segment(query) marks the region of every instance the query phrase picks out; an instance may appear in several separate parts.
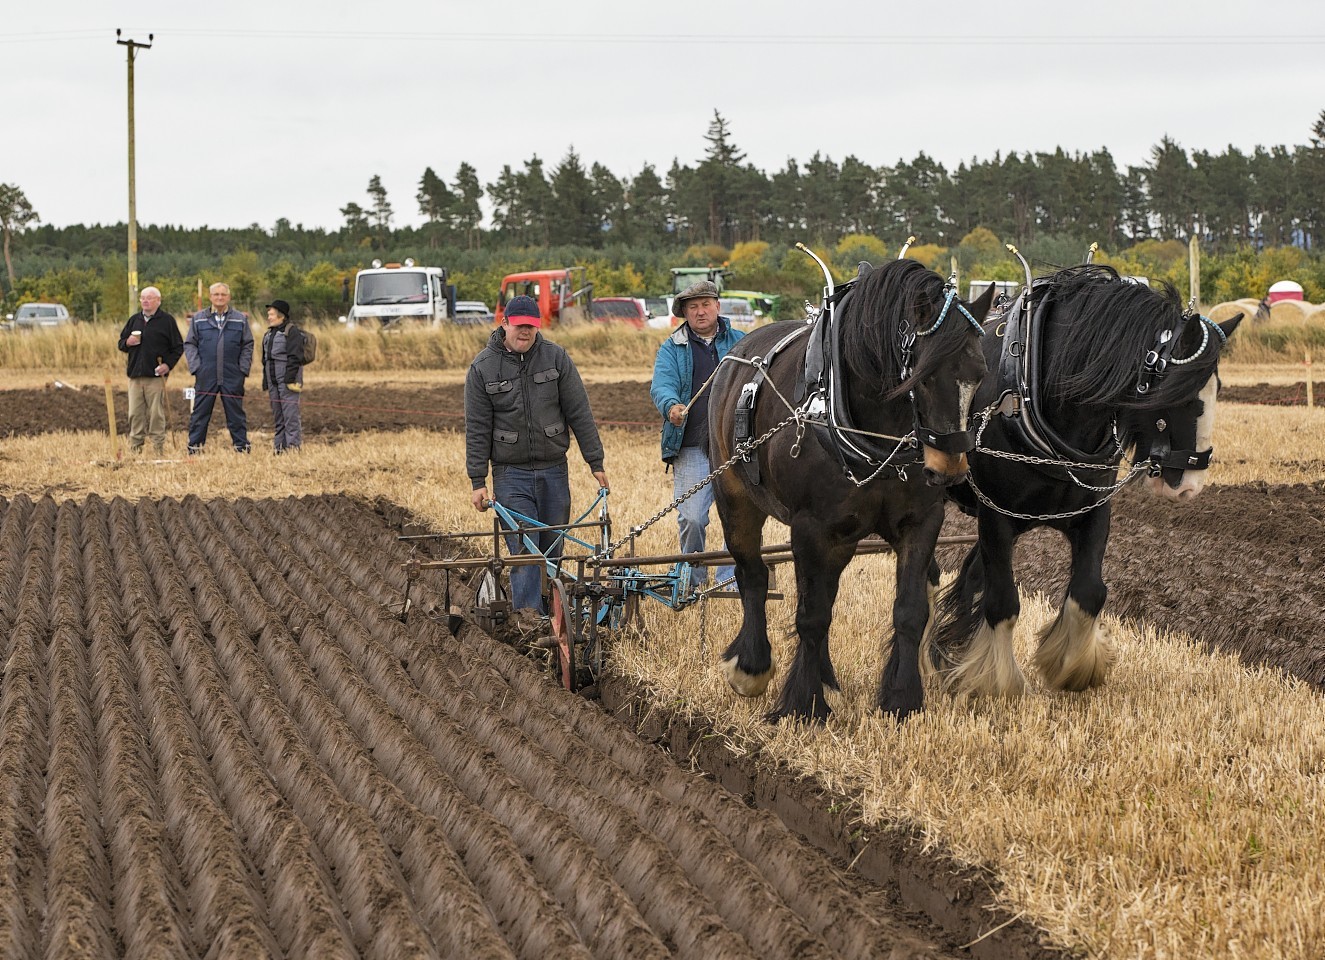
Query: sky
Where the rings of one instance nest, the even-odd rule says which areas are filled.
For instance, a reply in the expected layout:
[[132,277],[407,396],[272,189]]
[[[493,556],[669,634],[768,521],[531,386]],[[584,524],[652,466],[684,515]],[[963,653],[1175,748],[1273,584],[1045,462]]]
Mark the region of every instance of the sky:
[[451,183],[462,160],[472,164],[485,184],[537,154],[550,169],[573,148],[587,166],[598,161],[620,177],[702,160],[715,109],[748,161],[770,174],[817,151],[839,162],[850,154],[875,167],[913,159],[922,151],[952,170],[961,162],[1014,152],[1109,150],[1120,168],[1142,164],[1165,135],[1190,151],[1305,144],[1325,105],[1325,15],[1315,0],[1162,4],[1152,0],[1086,4],[952,0],[942,4],[767,0],[635,4],[618,0],[505,0],[499,3],[240,0],[223,3],[65,1],[8,5],[1,24],[0,182],[20,186],[45,224],[124,222],[127,217],[127,51],[114,34],[153,45],[135,54],[136,178],[139,223],[271,228],[278,219],[335,230],[349,201],[368,207],[367,183],[380,175],[399,226],[421,223],[414,194],[427,166]]

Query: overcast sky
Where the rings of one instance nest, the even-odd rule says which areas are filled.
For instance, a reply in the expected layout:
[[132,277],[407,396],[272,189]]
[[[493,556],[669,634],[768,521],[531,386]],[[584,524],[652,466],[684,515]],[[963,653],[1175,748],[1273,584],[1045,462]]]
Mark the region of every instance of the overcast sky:
[[587,166],[597,160],[621,177],[701,159],[714,109],[721,112],[748,161],[770,173],[819,151],[840,162],[848,154],[877,167],[925,152],[949,167],[996,152],[1109,149],[1120,167],[1142,163],[1165,134],[1190,151],[1305,144],[1325,104],[1325,17],[1317,0],[1156,4],[1154,0],[904,3],[837,0],[637,3],[614,0],[507,0],[481,3],[255,2],[200,3],[64,0],[7,5],[0,31],[4,86],[0,182],[21,186],[46,224],[117,222],[127,218],[126,48],[115,44],[115,29],[154,46],[136,58],[137,202],[140,223],[270,227],[280,217],[309,226],[340,227],[346,202],[365,204],[369,177],[380,174],[401,225],[420,222],[414,197],[425,166],[450,181],[462,160],[473,164],[485,184],[537,153],[551,169],[572,145]]

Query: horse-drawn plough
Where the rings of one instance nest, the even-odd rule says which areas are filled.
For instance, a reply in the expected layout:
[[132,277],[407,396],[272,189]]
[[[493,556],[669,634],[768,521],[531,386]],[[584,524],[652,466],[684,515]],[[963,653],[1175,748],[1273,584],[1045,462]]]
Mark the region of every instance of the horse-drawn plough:
[[[507,573],[513,567],[532,565],[542,567],[553,653],[552,666],[557,682],[571,691],[598,679],[613,635],[636,621],[641,598],[651,599],[675,611],[714,599],[740,599],[730,578],[705,587],[691,587],[694,568],[730,565],[733,558],[727,550],[685,554],[636,555],[636,540],[648,524],[632,528],[629,535],[613,543],[607,490],[600,490],[594,502],[579,518],[562,525],[544,525],[493,500],[487,502],[494,515],[491,529],[441,534],[418,534],[399,537],[403,541],[445,540],[459,555],[434,561],[413,557],[404,564],[410,585],[427,569],[445,572],[445,604],[451,609],[451,574],[481,571],[473,601],[460,615],[492,633],[513,617]],[[762,546],[763,561],[771,567],[794,560],[790,542]],[[887,553],[892,548],[883,540],[863,540],[857,546],[856,555]],[[538,534],[555,530],[557,546],[542,552],[538,546]],[[463,546],[475,540],[488,540],[486,556],[476,556]],[[972,543],[973,536],[941,537],[940,544]],[[512,554],[506,541],[516,535],[524,552]],[[411,604],[408,586],[402,616],[409,615]],[[770,591],[770,598],[781,599],[782,594]]]

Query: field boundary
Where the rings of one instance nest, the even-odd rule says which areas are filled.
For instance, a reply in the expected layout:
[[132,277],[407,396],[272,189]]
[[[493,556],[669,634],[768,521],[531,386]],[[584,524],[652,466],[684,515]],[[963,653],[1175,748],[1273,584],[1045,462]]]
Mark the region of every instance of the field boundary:
[[638,736],[667,750],[680,765],[697,767],[749,805],[773,813],[793,832],[880,886],[897,890],[906,906],[920,911],[968,948],[972,957],[988,960],[1019,958],[1062,960],[1073,953],[1045,943],[1046,933],[996,902],[997,880],[988,870],[959,863],[941,851],[927,848],[919,836],[902,828],[865,827],[851,814],[856,802],[849,796],[831,790],[814,778],[800,776],[763,760],[757,752],[741,754],[732,749],[720,730],[704,718],[690,717],[652,698],[645,686],[623,676],[605,674],[599,681],[602,708],[636,732]]

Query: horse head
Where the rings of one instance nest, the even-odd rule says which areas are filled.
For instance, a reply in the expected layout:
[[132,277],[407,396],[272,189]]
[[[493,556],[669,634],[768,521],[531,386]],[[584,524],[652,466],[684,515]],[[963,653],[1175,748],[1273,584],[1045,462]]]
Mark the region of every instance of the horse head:
[[918,301],[911,320],[913,330],[911,368],[898,390],[912,391],[916,437],[923,445],[926,484],[946,486],[963,481],[968,471],[967,453],[975,446],[970,426],[970,414],[975,393],[988,368],[980,345],[983,322],[995,298],[993,284],[975,302],[962,301],[951,284],[944,284],[939,301]]
[[1142,363],[1136,387],[1140,402],[1132,407],[1126,427],[1135,442],[1134,463],[1150,462],[1150,471],[1145,483],[1151,493],[1176,502],[1196,497],[1203,488],[1213,446],[1213,434],[1219,381],[1217,369],[1219,354],[1242,318],[1241,314],[1217,324],[1202,315],[1184,314],[1173,328],[1162,331]]

